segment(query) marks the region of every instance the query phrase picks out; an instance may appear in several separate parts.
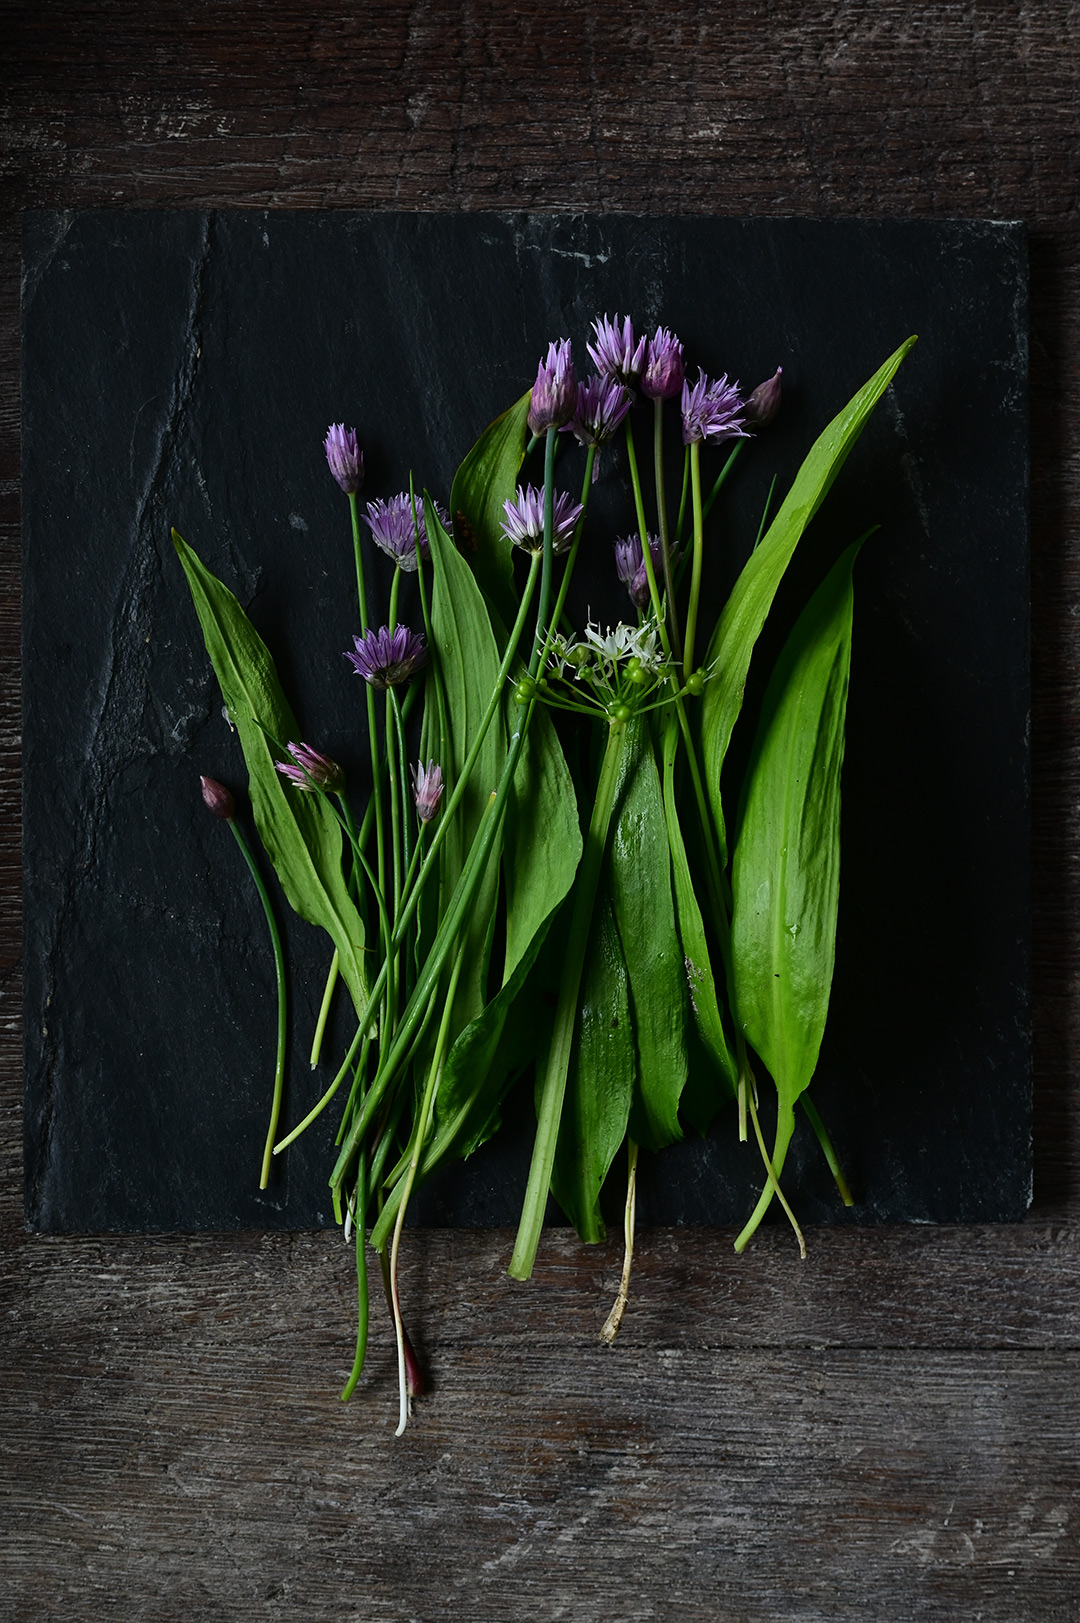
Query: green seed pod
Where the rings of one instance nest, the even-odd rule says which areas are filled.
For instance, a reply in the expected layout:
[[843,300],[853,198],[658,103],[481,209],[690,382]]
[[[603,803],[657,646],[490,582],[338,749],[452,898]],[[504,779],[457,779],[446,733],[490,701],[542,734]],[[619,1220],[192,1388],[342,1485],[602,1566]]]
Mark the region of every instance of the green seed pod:
[[703,669],[699,668],[692,672],[686,680],[685,687],[687,692],[694,696],[700,696],[705,688],[706,674]]

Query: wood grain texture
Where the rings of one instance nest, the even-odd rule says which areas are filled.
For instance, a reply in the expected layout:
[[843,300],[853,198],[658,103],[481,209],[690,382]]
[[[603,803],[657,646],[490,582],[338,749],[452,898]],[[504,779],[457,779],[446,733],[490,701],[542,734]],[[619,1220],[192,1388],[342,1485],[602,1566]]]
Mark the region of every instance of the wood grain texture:
[[[10,1618],[600,1618],[1076,1620],[1079,1616],[1080,1105],[1077,1098],[1080,743],[1080,223],[1080,5],[901,4],[894,0],[645,6],[382,0],[362,8],[113,1],[108,5],[3,6],[0,284],[0,1188],[5,1375],[0,1415],[4,1524],[0,1608]],[[1036,1206],[1030,1223],[1015,1229],[816,1231],[805,1269],[777,1230],[736,1261],[726,1235],[698,1231],[645,1236],[621,1347],[604,1355],[594,1337],[616,1283],[618,1255],[550,1236],[531,1287],[504,1279],[507,1235],[430,1234],[410,1239],[405,1298],[434,1380],[411,1432],[394,1444],[389,1340],[380,1321],[364,1401],[344,1410],[334,1395],[348,1360],[350,1276],[342,1248],[326,1235],[41,1240],[21,1232],[18,850],[18,210],[94,206],[504,208],[1021,217],[1031,239]]]

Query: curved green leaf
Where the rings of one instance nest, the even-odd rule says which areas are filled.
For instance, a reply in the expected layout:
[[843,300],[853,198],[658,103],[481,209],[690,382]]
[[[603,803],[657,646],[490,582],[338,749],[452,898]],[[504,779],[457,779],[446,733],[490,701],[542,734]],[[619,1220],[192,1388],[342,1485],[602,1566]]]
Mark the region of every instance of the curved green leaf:
[[341,971],[359,1013],[368,1002],[368,984],[363,965],[364,928],[342,874],[342,832],[322,797],[290,788],[276,769],[263,727],[286,743],[300,738],[300,730],[280,685],[273,660],[233,594],[206,567],[174,529],[172,541],[185,572],[206,645],[231,720],[237,728],[249,775],[249,786],[256,827],[292,908],[304,919],[327,930],[337,949]]
[[850,659],[853,598],[852,569],[861,541],[846,551],[798,619],[769,684],[748,773],[745,801],[733,859],[732,953],[737,1014],[746,1035],[772,1073],[778,1091],[781,1114],[781,1162],[794,1103],[813,1077],[826,1020],[834,963],[840,863],[840,786]]
[[685,1115],[703,1133],[719,1107],[736,1096],[738,1073],[724,1030],[707,937],[693,884],[677,809],[674,776],[679,734],[674,714],[665,725],[663,740],[663,800],[672,868],[678,928],[693,1022],[712,1074],[694,1084],[692,1102],[689,1090],[684,1096]]
[[600,1243],[605,1237],[605,1226],[600,1212],[599,1195],[612,1162],[626,1135],[635,1081],[635,1045],[630,1016],[628,975],[608,895],[600,894],[594,909],[580,1003],[551,1179],[552,1192],[584,1243]]
[[513,549],[501,532],[504,502],[515,495],[517,475],[523,462],[527,440],[527,418],[532,389],[490,425],[465,457],[454,478],[451,493],[452,524],[458,547],[471,559],[478,581],[508,626],[513,623],[516,611],[513,589]]
[[577,803],[571,775],[551,719],[543,708],[536,705],[512,787],[503,857],[507,910],[504,981],[509,979],[541,926],[570,891],[582,855],[582,841]]
[[639,717],[629,723],[612,818],[605,875],[629,977],[633,1021],[638,1057],[638,1074],[631,1123],[632,1136],[647,1149],[658,1149],[682,1137],[677,1110],[688,1072],[686,1032],[687,992],[683,958],[676,930],[668,837],[659,779],[648,724]]
[[720,784],[721,772],[733,728],[741,708],[751,656],[778,587],[800,537],[821,504],[867,420],[916,339],[912,336],[887,360],[816,440],[768,531],[743,568],[710,641],[706,663],[711,674],[702,701],[703,770],[723,856],[727,852]]

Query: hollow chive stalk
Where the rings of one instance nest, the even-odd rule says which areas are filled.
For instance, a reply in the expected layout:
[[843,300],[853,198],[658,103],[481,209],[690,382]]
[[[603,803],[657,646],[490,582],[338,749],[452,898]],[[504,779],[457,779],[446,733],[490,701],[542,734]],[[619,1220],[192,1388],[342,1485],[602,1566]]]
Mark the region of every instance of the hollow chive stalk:
[[601,871],[629,714],[621,705],[611,719],[587,836],[575,886],[573,910],[550,1047],[539,1088],[536,1135],[525,1196],[509,1272],[512,1277],[523,1280],[531,1275],[543,1222],[564,1098],[581,980],[595,898]]
[[396,1435],[402,1435],[407,1425],[409,1414],[405,1337],[398,1287],[398,1261],[401,1237],[407,1205],[413,1188],[422,1149],[429,1131],[430,1121],[449,1046],[451,1016],[464,956],[465,942],[461,943],[452,969],[434,1053],[420,1107],[414,1122],[411,1151],[405,1188],[399,1205],[392,1238],[389,1271],[391,1299],[398,1353],[399,1387],[399,1422]]
[[801,1105],[816,1136],[844,1205],[849,1208],[855,1204],[854,1197],[847,1182],[831,1139],[817,1109],[806,1093],[800,1096]]
[[[365,682],[369,742],[372,772],[372,797],[375,807],[376,845],[376,859],[375,870],[381,888],[385,882],[385,838],[380,786],[380,770],[374,689]],[[358,603],[362,634],[366,635],[369,629],[367,602],[356,493],[349,493],[349,499],[354,551]],[[384,946],[384,952],[389,952],[389,941]]]
[[353,1214],[358,1307],[356,1340],[353,1364],[348,1378],[340,1395],[342,1403],[349,1401],[359,1380],[365,1362],[369,1322],[369,1297],[366,1252],[366,1227],[367,1197],[366,1158],[362,1152],[358,1162],[355,1207]]
[[277,1001],[277,1043],[274,1084],[270,1117],[260,1172],[260,1189],[267,1189],[273,1150],[283,1099],[287,1030],[287,990],[283,950],[279,929],[268,892],[248,843],[234,819],[230,816],[227,821],[251,874],[264,911],[271,939],[275,966]]
[[663,399],[657,396],[654,400],[654,474],[657,515],[670,641],[676,662],[682,658],[682,648],[674,586],[666,502],[663,456]]

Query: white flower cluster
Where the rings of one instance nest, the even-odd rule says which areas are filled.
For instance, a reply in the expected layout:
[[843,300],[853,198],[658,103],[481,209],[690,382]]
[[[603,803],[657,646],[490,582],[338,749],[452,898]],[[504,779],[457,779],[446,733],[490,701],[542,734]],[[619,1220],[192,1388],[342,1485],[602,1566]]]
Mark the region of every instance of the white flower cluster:
[[651,676],[659,677],[665,666],[656,620],[650,620],[638,627],[622,622],[603,631],[598,624],[588,623],[582,639],[568,638],[558,634],[553,640],[550,651],[550,660],[558,675],[562,677],[568,669],[577,678],[593,679],[600,673],[608,683],[617,681],[621,667],[634,660],[640,668]]

